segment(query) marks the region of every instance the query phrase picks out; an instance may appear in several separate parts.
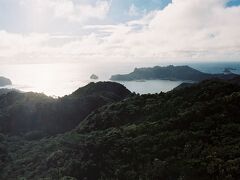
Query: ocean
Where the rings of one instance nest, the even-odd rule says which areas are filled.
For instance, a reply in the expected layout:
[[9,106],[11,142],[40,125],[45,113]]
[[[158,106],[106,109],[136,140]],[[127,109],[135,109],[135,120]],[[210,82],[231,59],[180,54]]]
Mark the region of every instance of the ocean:
[[[92,81],[90,78],[91,74],[95,74],[99,77],[99,81],[108,81],[112,74],[123,74],[132,72],[134,69],[134,64],[122,64],[118,66],[100,64],[102,65],[94,65],[71,63],[60,63],[56,64],[24,64],[0,65],[0,76],[4,76],[11,79],[14,85],[5,87],[3,88],[14,88],[26,92],[32,91],[33,92],[43,93],[49,96],[57,97],[61,97],[69,94],[81,87],[85,86]],[[152,81],[147,81],[139,82],[135,81],[129,82],[118,82],[126,86],[130,91],[142,94],[153,93],[166,92],[171,90],[182,83],[182,81],[150,80]],[[240,74],[240,63],[189,63],[183,65],[188,65],[203,72],[212,73],[221,73],[226,68],[235,68],[234,73]],[[161,65],[160,63],[155,65]],[[180,64],[174,64],[177,65],[182,65]],[[143,66],[137,66],[140,67],[145,67]]]

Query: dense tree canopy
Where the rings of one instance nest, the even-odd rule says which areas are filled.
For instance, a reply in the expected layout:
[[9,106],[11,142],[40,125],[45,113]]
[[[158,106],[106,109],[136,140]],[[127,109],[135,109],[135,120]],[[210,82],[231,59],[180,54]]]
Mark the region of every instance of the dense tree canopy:
[[68,96],[62,98],[54,99],[43,94],[33,93],[24,93],[16,91],[12,91],[8,93],[4,93],[0,98],[0,133],[17,134],[32,133],[34,130],[34,134],[51,135],[68,131],[75,127],[90,113],[94,110],[104,105],[121,100],[129,96],[131,92],[121,85],[113,82],[99,82],[97,83],[91,83],[84,87],[80,88]]
[[240,94],[240,86],[235,84],[217,80],[208,80],[192,86],[183,88],[166,93],[142,95],[133,95],[121,101],[111,103],[96,109],[79,124],[75,129],[60,135],[43,138],[39,140],[30,140],[23,136],[12,136],[0,135],[0,179],[38,179],[42,178],[53,179],[86,179],[90,180],[101,179],[137,180],[141,179],[152,180],[158,179],[171,180],[236,180],[240,178]]

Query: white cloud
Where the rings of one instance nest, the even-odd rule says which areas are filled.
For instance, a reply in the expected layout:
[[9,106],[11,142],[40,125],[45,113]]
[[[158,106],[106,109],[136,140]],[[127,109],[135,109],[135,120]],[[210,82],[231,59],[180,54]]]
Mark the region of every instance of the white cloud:
[[9,33],[5,31],[0,31],[0,41],[1,39],[0,46],[0,55],[3,57],[13,57],[17,56],[22,53],[29,54],[33,52],[38,51],[41,49],[42,45],[42,43],[50,41],[49,40],[49,35],[47,34],[36,34],[34,33],[26,35],[19,34],[13,33]]
[[[13,34],[2,31],[0,34],[0,54],[2,59],[13,58],[32,59],[47,59],[51,62],[53,61],[80,60],[88,58],[97,61],[105,62],[108,59],[121,59],[121,61],[131,58],[135,60],[142,61],[156,59],[160,61],[169,60],[181,61],[186,60],[192,61],[196,60],[200,61],[219,60],[240,60],[240,7],[225,7],[226,0],[174,0],[173,3],[168,5],[165,9],[152,12],[137,21],[132,21],[125,24],[113,25],[104,25],[86,26],[85,28],[92,32],[88,35],[76,37],[66,36],[55,36],[47,34],[31,34],[27,35]],[[74,12],[71,7],[70,10],[65,10],[64,14],[72,14],[69,12]]]
[[121,40],[121,46],[124,47],[129,54],[134,57],[158,57],[164,59],[189,59],[208,60],[212,59],[216,60],[221,59],[228,60],[233,60],[240,59],[240,20],[239,22],[240,14],[240,7],[225,8],[226,1],[220,0],[176,0],[161,11],[157,11],[151,14],[150,18],[144,18],[138,21],[128,23],[128,25],[139,25],[143,27],[140,31],[134,30],[127,33],[117,35],[115,31],[112,37],[109,37],[109,39],[116,37]]
[[[68,0],[21,0],[20,3],[21,5],[31,9],[31,11],[39,12],[44,13],[48,12],[49,14],[47,15],[52,15],[57,18],[64,19],[69,21],[74,22],[84,23],[92,19],[104,19],[107,15],[109,11],[111,5],[111,1],[107,0],[98,0],[94,3],[88,3],[80,1]],[[42,14],[43,16],[46,14]]]
[[95,4],[74,4],[73,1],[69,0],[62,0],[58,1],[54,0],[56,1],[52,1],[52,6],[54,9],[55,15],[56,17],[65,18],[71,21],[76,22],[83,22],[90,19],[104,19],[108,13],[110,8],[110,1],[100,0],[102,1],[98,0]]

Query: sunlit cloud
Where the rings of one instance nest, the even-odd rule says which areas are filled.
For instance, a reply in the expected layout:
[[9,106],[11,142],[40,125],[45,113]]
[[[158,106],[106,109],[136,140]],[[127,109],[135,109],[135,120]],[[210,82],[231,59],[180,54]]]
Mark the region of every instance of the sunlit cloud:
[[83,23],[89,20],[94,19],[104,19],[107,15],[109,11],[111,5],[111,1],[107,0],[98,0],[94,3],[79,2],[71,0],[20,0],[20,4],[29,8],[31,8],[31,11],[35,11],[48,13],[52,12],[54,13],[52,15],[56,18],[60,18],[73,22]]
[[[119,24],[112,24],[92,25],[82,24],[82,30],[89,32],[83,35],[50,34],[32,33],[28,34],[12,33],[5,31],[0,31],[0,47],[1,61],[9,59],[21,59],[21,61],[30,62],[42,61],[47,62],[71,61],[80,62],[86,59],[91,59],[92,61],[105,62],[109,59],[118,59],[115,61],[124,61],[124,59],[134,59],[136,62],[157,59],[160,61],[170,60],[179,61],[206,61],[213,60],[217,61],[224,60],[234,61],[240,59],[240,6],[226,7],[227,0],[175,0],[162,10],[153,10],[137,20]],[[54,0],[48,0],[57,12],[54,12],[56,17],[67,18],[69,21],[84,22],[79,19],[84,11],[78,12],[78,10],[84,7],[89,10],[99,10],[100,17],[104,17],[109,7],[109,1],[97,1],[94,5],[80,6],[75,6],[67,0],[60,3],[70,3],[68,8],[61,10],[61,5],[56,5]],[[84,19],[94,18],[94,15],[89,15],[86,11]]]

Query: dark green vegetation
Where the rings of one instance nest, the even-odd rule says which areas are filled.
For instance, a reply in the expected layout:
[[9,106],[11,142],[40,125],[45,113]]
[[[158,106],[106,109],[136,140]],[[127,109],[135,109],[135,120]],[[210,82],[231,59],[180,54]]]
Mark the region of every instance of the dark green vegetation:
[[11,134],[27,134],[27,137],[32,138],[41,137],[45,135],[51,135],[65,132],[74,128],[90,113],[94,110],[106,104],[115,102],[127,97],[131,93],[125,87],[119,84],[110,82],[102,82],[98,83],[91,83],[84,87],[79,89],[70,95],[58,99],[54,99],[43,94],[31,93],[24,93],[13,91],[7,94],[0,96],[0,133]]
[[[198,84],[165,93],[150,95],[133,95],[121,101],[111,103],[96,109],[79,124],[75,129],[60,135],[45,137],[39,140],[29,140],[22,136],[14,136],[0,135],[0,179],[8,180],[13,179],[65,179],[80,180],[84,179],[91,180],[101,179],[138,180],[234,180],[240,180],[240,86],[233,83],[216,80],[208,80]],[[77,91],[70,96],[83,96],[97,92],[102,86],[96,88],[88,88]]]
[[232,73],[226,74],[210,74],[201,72],[188,66],[177,66],[169,65],[171,66],[164,67],[156,66],[152,68],[135,68],[134,72],[130,73],[131,74],[119,75],[114,75],[109,79],[116,81],[122,81],[143,80],[159,80],[157,79],[166,80],[183,80],[200,81],[213,78],[225,79],[226,80],[238,76],[238,75]]
[[3,86],[12,85],[12,83],[10,79],[6,78],[1,76],[0,79],[0,87]]

